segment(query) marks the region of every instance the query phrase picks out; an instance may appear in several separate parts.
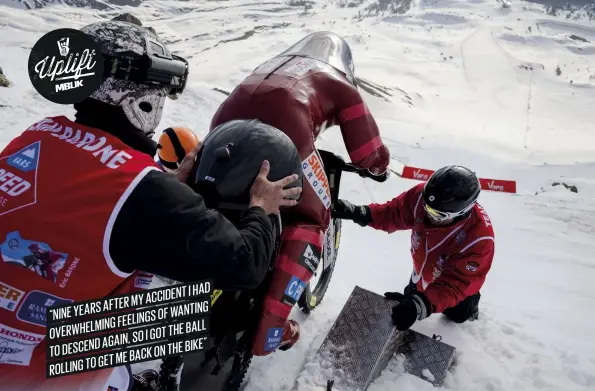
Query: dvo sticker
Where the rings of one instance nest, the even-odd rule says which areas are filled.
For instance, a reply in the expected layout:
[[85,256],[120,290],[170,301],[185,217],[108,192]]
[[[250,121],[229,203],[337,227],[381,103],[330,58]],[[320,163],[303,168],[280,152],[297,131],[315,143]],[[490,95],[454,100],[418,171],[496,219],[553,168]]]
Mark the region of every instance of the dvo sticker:
[[283,328],[269,328],[266,334],[266,338],[264,346],[264,351],[272,351],[276,349],[280,344],[282,340],[283,332]]
[[321,161],[316,151],[313,151],[306,159],[302,161],[302,168],[304,175],[318,197],[327,210],[330,207],[331,203],[331,198],[328,181]]
[[289,301],[294,303],[298,301],[306,287],[306,284],[293,275],[287,286],[284,292],[285,296],[290,299]]
[[24,292],[13,287],[5,283],[0,282],[0,308],[2,308],[14,312],[17,306],[24,294]]
[[1,324],[0,325],[0,363],[15,365],[29,366],[31,357],[34,350],[45,337],[45,335],[36,334],[17,329]]
[[24,322],[37,325],[42,327],[46,327],[47,311],[48,307],[72,303],[72,300],[62,298],[40,291],[29,291],[17,313],[17,318]]

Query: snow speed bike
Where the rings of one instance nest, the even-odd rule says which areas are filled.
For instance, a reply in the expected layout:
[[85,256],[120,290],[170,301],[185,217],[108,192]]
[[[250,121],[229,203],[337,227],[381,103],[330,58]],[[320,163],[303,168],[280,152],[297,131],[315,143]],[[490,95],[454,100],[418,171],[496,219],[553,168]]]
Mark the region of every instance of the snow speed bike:
[[[242,384],[253,356],[251,350],[262,312],[263,300],[271,281],[273,258],[269,271],[262,284],[254,290],[238,292],[214,290],[211,297],[210,340],[206,351],[180,356],[170,357],[163,360],[160,376],[160,391],[177,390],[238,391]],[[341,220],[333,217],[324,238],[321,260],[318,268],[297,303],[303,312],[308,313],[320,304],[328,288],[335,266],[339,248],[341,232]],[[325,150],[318,150],[328,179],[331,196],[331,206],[338,201],[341,176],[343,172],[352,172],[379,182],[387,180],[388,174],[377,176],[364,169],[359,169],[339,156]],[[282,225],[282,216],[275,225],[279,239]],[[183,359],[183,373],[174,375],[179,369]],[[281,243],[278,238],[276,246],[275,257]]]

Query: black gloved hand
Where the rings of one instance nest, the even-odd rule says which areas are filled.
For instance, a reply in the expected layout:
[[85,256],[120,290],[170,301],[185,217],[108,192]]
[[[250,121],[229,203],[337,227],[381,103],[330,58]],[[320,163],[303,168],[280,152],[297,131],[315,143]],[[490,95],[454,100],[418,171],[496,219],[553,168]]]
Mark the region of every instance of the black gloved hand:
[[414,324],[416,320],[420,320],[426,318],[430,313],[428,309],[429,305],[422,293],[415,293],[406,296],[398,292],[386,292],[384,295],[386,299],[399,301],[399,303],[392,308],[392,320],[398,331],[404,331],[410,328]]
[[367,226],[372,220],[371,213],[369,207],[365,205],[359,206],[354,205],[348,201],[339,199],[335,204],[331,214],[332,214],[332,217],[351,220],[363,227]]

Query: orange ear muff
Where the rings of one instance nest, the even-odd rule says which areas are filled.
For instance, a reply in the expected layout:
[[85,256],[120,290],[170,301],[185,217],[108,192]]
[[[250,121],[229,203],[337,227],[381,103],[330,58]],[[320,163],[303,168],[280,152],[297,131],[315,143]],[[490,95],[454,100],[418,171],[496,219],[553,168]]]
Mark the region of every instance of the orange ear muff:
[[180,139],[174,129],[168,127],[164,132],[169,138],[175,154],[176,159],[175,161],[179,164],[182,162],[186,154],[185,150]]

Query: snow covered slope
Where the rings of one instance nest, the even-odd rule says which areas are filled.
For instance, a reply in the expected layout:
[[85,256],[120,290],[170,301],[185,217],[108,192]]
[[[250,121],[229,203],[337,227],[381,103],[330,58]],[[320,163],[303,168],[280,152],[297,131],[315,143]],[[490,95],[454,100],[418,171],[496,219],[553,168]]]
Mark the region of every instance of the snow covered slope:
[[[0,0],[0,64],[13,86],[0,89],[0,146],[44,115],[73,114],[72,109],[48,103],[33,90],[27,76],[26,64],[30,48],[42,34],[56,27],[76,27],[126,11],[134,14],[170,43],[171,49],[190,59],[192,80],[184,97],[167,105],[162,126],[184,125],[204,136],[211,116],[226,95],[213,89],[229,91],[262,61],[278,53],[310,31],[331,30],[344,35],[353,47],[358,77],[364,79],[365,98],[381,127],[382,135],[394,158],[415,166],[433,169],[452,162],[469,166],[481,176],[517,180],[518,195],[483,192],[481,200],[491,217],[497,237],[496,259],[482,294],[480,320],[462,325],[452,325],[435,315],[414,326],[417,331],[441,334],[444,341],[457,347],[460,354],[443,388],[462,391],[491,390],[595,390],[594,290],[595,272],[595,28],[592,20],[549,16],[541,4],[513,0],[509,9],[496,0],[312,1],[183,1],[147,0],[134,7],[120,7],[108,2],[104,10],[54,5],[28,12],[19,1]],[[303,327],[303,338],[292,350],[253,360],[246,391],[290,390],[302,369],[315,376],[317,369],[305,365],[317,350],[355,284],[377,292],[403,289],[411,270],[408,233],[384,234],[345,222],[337,268],[324,303],[308,317],[294,310]],[[345,174],[342,196],[356,203],[383,202],[416,183],[395,178],[382,185]],[[404,373],[398,357],[369,390],[380,391],[432,390],[432,385]],[[339,131],[330,128],[319,141],[319,147],[344,153]],[[577,194],[553,183],[577,186]]]

